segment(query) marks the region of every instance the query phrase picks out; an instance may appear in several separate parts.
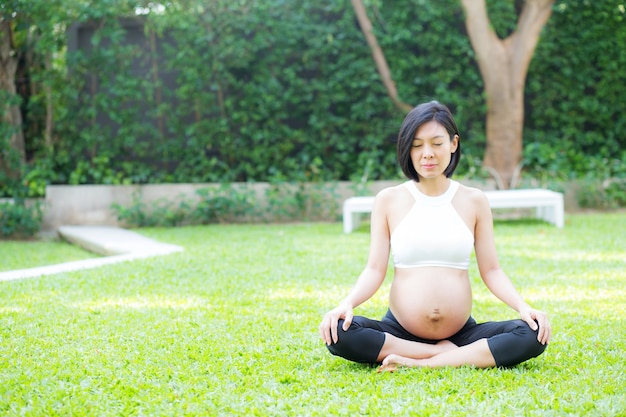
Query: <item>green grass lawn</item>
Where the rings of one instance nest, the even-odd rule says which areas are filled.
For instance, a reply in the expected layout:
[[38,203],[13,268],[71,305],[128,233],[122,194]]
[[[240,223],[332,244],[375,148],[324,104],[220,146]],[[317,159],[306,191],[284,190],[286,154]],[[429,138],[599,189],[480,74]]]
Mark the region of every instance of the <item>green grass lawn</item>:
[[63,241],[59,240],[23,241],[12,241],[0,240],[0,272],[21,269],[43,266],[52,265],[64,262],[74,261],[92,258],[99,256]]
[[[369,237],[364,228],[345,236],[339,224],[259,225],[231,225],[139,230],[144,235],[186,248],[182,253],[35,279],[0,282],[0,414],[11,416],[304,416],[355,415],[404,416],[422,415],[519,416],[617,416],[626,414],[625,317],[626,313],[625,214],[569,215],[564,229],[537,222],[497,222],[496,233],[500,261],[529,303],[550,313],[554,331],[553,341],[544,354],[512,369],[404,369],[392,374],[377,374],[376,368],[351,363],[329,355],[316,333],[321,316],[345,296],[365,263]],[[474,264],[470,270],[475,294],[474,316],[478,321],[514,318],[516,313],[490,295],[480,281]],[[376,296],[358,309],[356,313],[380,318],[385,312],[390,276]]]

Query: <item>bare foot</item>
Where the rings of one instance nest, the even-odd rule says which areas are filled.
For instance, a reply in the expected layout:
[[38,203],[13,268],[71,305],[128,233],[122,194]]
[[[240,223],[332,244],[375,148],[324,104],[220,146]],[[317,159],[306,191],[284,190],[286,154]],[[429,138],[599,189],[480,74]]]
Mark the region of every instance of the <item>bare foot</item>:
[[398,365],[396,364],[382,364],[377,370],[378,374],[379,373],[387,372],[392,373],[398,369]]
[[[377,370],[377,372],[393,372],[402,367],[418,367],[427,366],[425,359],[416,359],[402,356],[395,354],[389,354],[383,361],[381,365]],[[448,340],[443,340],[435,344],[441,353],[459,348],[458,346]]]
[[420,366],[421,361],[416,359],[404,357],[399,355],[391,354],[383,360],[382,365],[378,368],[377,372],[392,372],[396,371],[400,367],[411,367]]

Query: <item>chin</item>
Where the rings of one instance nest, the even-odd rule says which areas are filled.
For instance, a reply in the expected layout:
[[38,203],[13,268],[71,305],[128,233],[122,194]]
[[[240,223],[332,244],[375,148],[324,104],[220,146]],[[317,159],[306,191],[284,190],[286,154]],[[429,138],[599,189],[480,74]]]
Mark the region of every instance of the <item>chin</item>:
[[437,177],[443,176],[443,173],[434,173],[420,174],[418,173],[420,180],[423,179],[428,179],[439,178]]

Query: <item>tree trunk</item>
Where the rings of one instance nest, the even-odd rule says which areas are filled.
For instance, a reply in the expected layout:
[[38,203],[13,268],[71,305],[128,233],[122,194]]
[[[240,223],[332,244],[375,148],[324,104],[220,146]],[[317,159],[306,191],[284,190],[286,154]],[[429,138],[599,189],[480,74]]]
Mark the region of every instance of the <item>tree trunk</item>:
[[486,134],[487,143],[483,163],[495,178],[500,188],[509,188],[514,185],[516,173],[520,167],[522,156],[524,113],[524,88],[527,71],[540,35],[541,30],[551,15],[554,0],[526,0],[519,18],[516,30],[506,39],[499,39],[491,26],[486,7],[485,0],[461,0],[465,11],[466,19],[465,23],[471,43],[473,47],[483,80],[487,103]]
[[0,149],[0,169],[4,170],[11,177],[17,175],[18,166],[15,166],[14,159],[17,155],[17,159],[21,164],[25,159],[25,149],[24,138],[22,128],[22,119],[19,104],[13,99],[17,98],[15,84],[15,76],[18,64],[18,61],[13,47],[11,22],[0,17],[0,91],[3,91],[4,99],[4,103],[0,103],[0,108],[2,120],[2,124],[10,129],[8,139],[8,149]]
[[361,29],[371,50],[373,58],[380,76],[389,96],[396,107],[402,111],[407,112],[411,110],[413,106],[403,102],[399,99],[397,90],[384,55],[373,32],[372,24],[367,15],[366,10],[361,0],[352,0],[353,8]]
[[[45,144],[48,152],[52,152],[53,143],[52,133],[53,134],[54,123],[53,110],[54,112],[52,93],[52,89],[49,82],[45,82],[44,87],[46,102],[46,107],[45,130],[44,134]],[[45,67],[46,71],[52,71],[52,55],[50,51],[48,51],[45,56]]]

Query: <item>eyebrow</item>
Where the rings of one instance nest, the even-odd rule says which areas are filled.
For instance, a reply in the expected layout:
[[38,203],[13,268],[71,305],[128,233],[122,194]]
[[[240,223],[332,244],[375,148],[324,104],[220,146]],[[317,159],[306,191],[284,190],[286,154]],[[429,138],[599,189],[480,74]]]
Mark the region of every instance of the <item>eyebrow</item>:
[[[434,139],[445,138],[445,135],[437,135],[430,138],[428,138],[432,140]],[[422,140],[420,141],[427,140],[422,138],[416,137],[414,137],[413,140]]]

